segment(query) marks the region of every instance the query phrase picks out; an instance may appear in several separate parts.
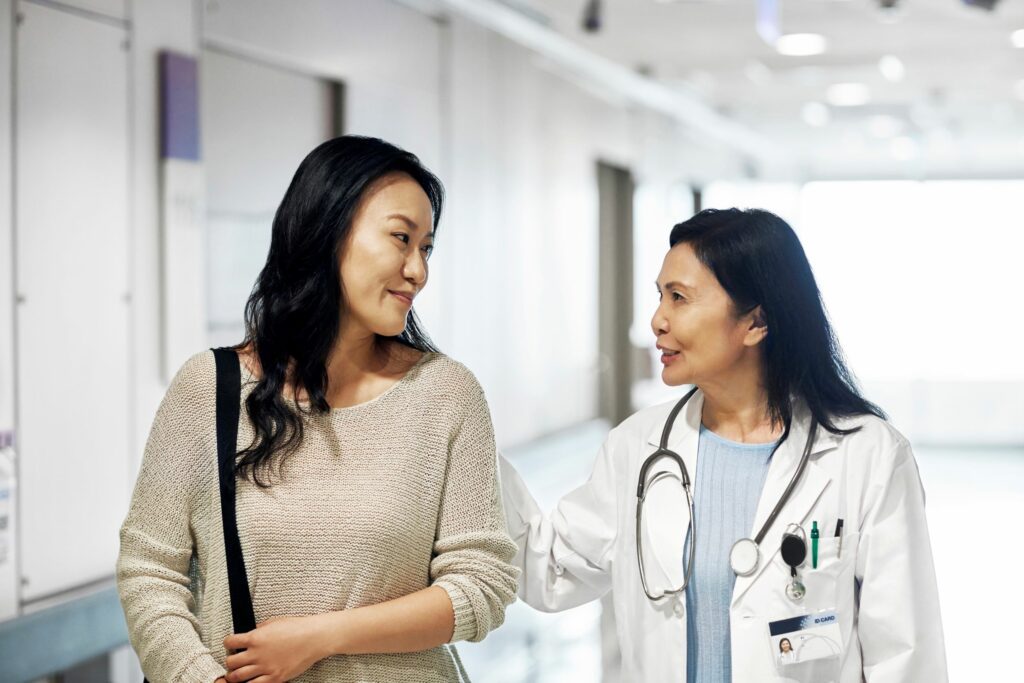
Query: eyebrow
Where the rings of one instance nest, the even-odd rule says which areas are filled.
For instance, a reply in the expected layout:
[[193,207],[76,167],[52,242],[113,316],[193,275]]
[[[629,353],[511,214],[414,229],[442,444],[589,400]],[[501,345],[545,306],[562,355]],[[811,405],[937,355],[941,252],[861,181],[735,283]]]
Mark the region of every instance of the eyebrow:
[[402,214],[398,213],[394,213],[387,216],[386,220],[394,219],[398,219],[402,221],[408,225],[410,229],[417,230],[418,226],[415,222],[406,216]]
[[[677,281],[672,281],[665,284],[663,288],[668,289],[674,288],[687,290],[692,291],[693,289],[692,287]],[[656,287],[661,291],[662,287],[656,280],[655,283]]]

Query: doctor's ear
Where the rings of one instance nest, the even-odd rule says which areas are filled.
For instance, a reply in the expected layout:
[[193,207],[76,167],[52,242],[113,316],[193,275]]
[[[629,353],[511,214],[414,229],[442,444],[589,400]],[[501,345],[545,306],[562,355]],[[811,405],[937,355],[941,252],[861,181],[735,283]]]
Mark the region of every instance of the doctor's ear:
[[768,336],[768,330],[766,320],[761,306],[757,306],[745,315],[744,319],[749,321],[749,325],[744,340],[744,344],[748,346],[755,346],[763,341]]

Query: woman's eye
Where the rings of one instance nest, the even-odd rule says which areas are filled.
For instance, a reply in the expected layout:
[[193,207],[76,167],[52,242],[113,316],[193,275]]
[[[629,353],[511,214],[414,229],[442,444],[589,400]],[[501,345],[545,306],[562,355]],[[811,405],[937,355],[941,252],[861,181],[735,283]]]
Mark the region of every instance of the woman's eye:
[[408,244],[410,239],[408,234],[404,233],[393,233],[393,236],[397,238],[403,242],[403,243]]
[[428,259],[432,254],[434,249],[435,248],[431,245],[427,245],[422,248],[422,250]]

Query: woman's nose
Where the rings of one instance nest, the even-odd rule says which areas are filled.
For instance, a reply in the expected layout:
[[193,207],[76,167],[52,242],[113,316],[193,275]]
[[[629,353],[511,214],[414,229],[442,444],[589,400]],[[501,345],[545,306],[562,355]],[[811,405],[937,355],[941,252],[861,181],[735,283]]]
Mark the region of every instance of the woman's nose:
[[403,277],[420,288],[425,281],[427,276],[427,264],[425,258],[422,253],[417,250],[416,254],[412,255],[406,259],[403,269]]

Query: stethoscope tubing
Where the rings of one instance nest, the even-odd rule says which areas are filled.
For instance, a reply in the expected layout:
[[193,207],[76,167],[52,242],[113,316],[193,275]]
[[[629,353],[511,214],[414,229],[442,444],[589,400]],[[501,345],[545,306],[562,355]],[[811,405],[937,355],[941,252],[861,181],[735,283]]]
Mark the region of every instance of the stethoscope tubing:
[[[637,491],[636,524],[636,546],[641,584],[645,594],[652,602],[685,592],[692,575],[696,543],[694,507],[690,475],[684,461],[679,455],[666,447],[677,416],[697,390],[695,386],[675,405],[667,418],[663,428],[658,450],[646,458],[640,469]],[[647,494],[656,482],[665,477],[676,477],[670,472],[658,472],[648,483],[647,475],[652,466],[660,459],[666,457],[675,461],[680,471],[679,479],[686,495],[689,512],[688,532],[689,536],[688,561],[685,568],[683,584],[680,588],[666,590],[656,595],[651,593],[646,578],[642,538],[643,507]],[[783,493],[753,540],[758,548],[797,486],[809,460],[817,432],[818,422],[812,418],[806,441],[798,467]],[[789,430],[788,424],[783,436],[788,436]]]

